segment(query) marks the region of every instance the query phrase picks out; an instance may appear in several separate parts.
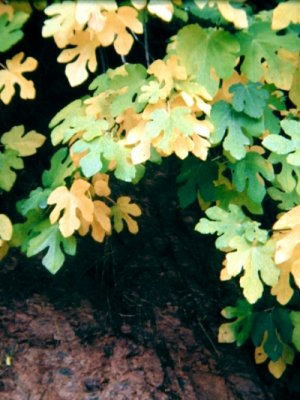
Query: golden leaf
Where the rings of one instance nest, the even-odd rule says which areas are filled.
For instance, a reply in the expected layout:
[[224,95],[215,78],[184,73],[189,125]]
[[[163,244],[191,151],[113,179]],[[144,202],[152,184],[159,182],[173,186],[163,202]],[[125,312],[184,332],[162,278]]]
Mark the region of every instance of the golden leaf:
[[[73,87],[78,85],[85,81],[88,77],[87,69],[92,72],[95,72],[97,65],[97,61],[95,52],[97,47],[99,46],[99,42],[97,38],[91,39],[90,32],[86,31],[78,31],[69,41],[70,44],[75,46],[74,48],[66,49],[62,51],[57,60],[62,63],[69,63],[66,67],[66,75],[68,78],[70,85]],[[75,59],[75,61],[69,62]]]
[[[90,187],[89,183],[82,179],[78,179],[73,182],[70,190],[63,186],[56,188],[50,195],[47,202],[50,205],[56,204],[49,217],[52,225],[59,220],[59,227],[61,232],[64,237],[68,237],[72,235],[74,231],[79,229],[80,225],[80,220],[78,217],[78,212],[80,212],[83,218],[88,222],[92,222],[93,219],[94,205],[90,198],[86,194]],[[63,215],[61,216],[62,211]]]
[[26,79],[23,75],[23,73],[32,71],[36,69],[38,62],[34,58],[30,57],[26,58],[22,63],[24,57],[24,53],[20,52],[11,59],[6,61],[6,68],[0,70],[0,98],[4,104],[8,104],[11,100],[15,92],[15,86],[16,84],[20,86],[20,97],[23,99],[34,99],[36,94],[33,82]]
[[93,220],[89,222],[84,219],[79,212],[79,217],[81,222],[79,230],[79,234],[83,236],[87,234],[91,226],[92,229],[91,235],[95,241],[102,243],[106,235],[110,235],[111,231],[110,208],[102,201],[97,200],[93,202],[94,206],[93,216]]
[[126,223],[129,231],[135,235],[138,231],[138,225],[134,219],[130,216],[141,216],[141,210],[136,203],[130,203],[131,199],[127,196],[122,196],[118,198],[118,199],[115,205],[112,207],[111,212],[113,216],[114,220],[114,227],[117,232],[122,232],[124,224],[123,219]]
[[101,174],[99,173],[92,177],[92,183],[95,193],[99,196],[105,196],[105,197],[110,195],[111,191],[108,184],[109,180],[109,175],[105,174]]
[[299,1],[291,0],[279,4],[273,11],[272,25],[272,29],[274,30],[278,30],[286,28],[290,23],[294,23],[295,24],[300,23],[300,5]]
[[100,42],[103,46],[108,46],[113,43],[115,49],[118,54],[123,55],[127,55],[131,48],[133,43],[133,39],[132,35],[128,33],[127,29],[128,29],[135,33],[140,34],[143,32],[143,27],[142,23],[138,20],[137,15],[137,11],[132,7],[127,6],[123,6],[118,8],[118,10],[105,12],[104,13],[106,20],[105,25],[101,31],[97,33],[97,37]]

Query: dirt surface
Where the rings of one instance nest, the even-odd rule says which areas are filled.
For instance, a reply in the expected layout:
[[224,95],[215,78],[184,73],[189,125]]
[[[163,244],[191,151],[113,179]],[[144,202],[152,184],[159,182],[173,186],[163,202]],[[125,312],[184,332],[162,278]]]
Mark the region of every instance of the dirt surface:
[[218,280],[220,261],[216,257],[211,241],[194,232],[194,226],[200,214],[197,207],[182,211],[177,207],[176,186],[173,177],[177,165],[171,159],[165,166],[154,168],[131,193],[143,209],[138,237],[127,234],[113,235],[103,246],[83,245],[77,258],[69,258],[65,269],[53,278],[43,268],[38,260],[27,260],[17,254],[13,254],[3,263],[0,273],[0,400],[144,400],[148,399],[227,400],[243,399],[268,400],[279,399],[284,388],[257,368],[253,360],[253,349],[218,344],[216,339],[222,306],[228,304],[228,297],[235,297],[235,285],[222,288]]

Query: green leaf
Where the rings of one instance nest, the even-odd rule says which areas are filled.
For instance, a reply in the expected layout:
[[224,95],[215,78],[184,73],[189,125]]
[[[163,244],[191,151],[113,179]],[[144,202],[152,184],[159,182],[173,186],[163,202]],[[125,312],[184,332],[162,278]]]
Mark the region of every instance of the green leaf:
[[177,178],[177,182],[181,185],[178,190],[178,194],[180,206],[184,208],[190,205],[196,200],[199,192],[201,197],[204,201],[211,201],[215,199],[216,188],[213,182],[218,177],[218,167],[216,163],[208,161],[204,162],[193,156],[189,156],[186,160],[183,161],[180,174]]
[[1,170],[0,179],[0,188],[6,191],[10,191],[12,187],[15,182],[17,175],[13,170],[19,170],[24,168],[23,160],[19,157],[17,152],[13,150],[5,150],[4,154],[0,152],[0,172]]
[[288,154],[286,161],[291,165],[299,167],[300,165],[300,122],[295,120],[290,120],[286,119],[281,121],[281,125],[284,131],[291,139],[289,139],[283,136],[275,135],[269,135],[263,140],[262,144],[268,149],[275,153],[280,155],[284,155]]
[[267,333],[267,337],[264,344],[263,349],[271,360],[275,362],[281,357],[284,350],[283,343],[290,343],[292,336],[292,317],[287,310],[280,308],[276,308],[269,312],[258,312],[254,324],[252,334],[252,339],[255,346],[258,347],[263,341],[265,333]]
[[201,218],[197,224],[195,230],[201,233],[206,234],[212,234],[216,233],[219,237],[216,241],[216,247],[221,250],[224,250],[228,248],[230,240],[235,236],[240,235],[244,232],[244,228],[243,224],[249,220],[238,206],[230,204],[227,211],[217,206],[213,206],[206,210],[205,214],[209,219],[205,218]]
[[116,161],[116,166],[114,172],[115,178],[128,182],[130,182],[135,179],[136,173],[136,166],[133,165],[130,160],[130,149],[122,145],[121,141],[115,142],[111,137],[105,137],[103,140],[103,156],[109,161]]
[[216,145],[220,143],[226,134],[226,137],[223,143],[224,149],[229,152],[231,156],[237,160],[242,159],[246,154],[246,146],[253,145],[253,137],[257,137],[264,132],[264,124],[262,119],[258,120],[250,117],[245,114],[236,112],[231,105],[224,101],[220,101],[213,105],[211,113],[211,121],[215,128],[210,138],[212,143]]
[[290,313],[290,318],[293,325],[292,339],[292,343],[293,343],[298,352],[300,352],[300,312],[298,311],[293,311],[291,312]]
[[69,104],[58,112],[53,119],[49,122],[49,128],[52,129],[51,136],[51,140],[53,145],[55,146],[60,143],[66,143],[68,140],[65,139],[65,134],[68,129],[73,125],[72,122],[74,118],[78,118],[80,116],[85,116],[85,109],[83,105],[83,99],[77,99]]
[[[30,257],[35,255],[47,249],[47,251],[42,260],[43,265],[53,274],[57,273],[62,266],[65,260],[64,252],[70,255],[74,255],[76,251],[76,242],[75,237],[71,236],[72,237],[65,238],[61,235],[58,224],[51,225],[49,220],[43,221],[34,228],[34,232],[38,234],[30,239],[28,243],[27,256]],[[62,250],[63,247],[64,253]]]
[[120,115],[125,109],[133,108],[136,112],[140,112],[144,107],[145,103],[138,103],[137,96],[140,92],[140,88],[146,83],[147,71],[143,65],[139,64],[127,64],[124,69],[128,75],[120,74],[121,75],[116,74],[111,81],[110,88],[116,92],[116,95],[111,104],[111,112],[113,117]]
[[246,84],[235,84],[230,87],[229,92],[233,94],[232,105],[235,110],[239,112],[243,112],[249,116],[253,118],[260,118],[263,114],[269,95],[267,90],[261,89],[261,84],[257,83],[249,82]]
[[42,146],[46,139],[46,137],[34,131],[30,131],[24,135],[25,129],[23,125],[15,126],[9,131],[3,134],[1,138],[1,142],[5,147],[18,152],[20,156],[25,157],[23,156],[28,156],[32,155],[36,153],[36,149]]
[[236,36],[238,38],[240,45],[240,55],[244,57],[241,67],[241,71],[247,76],[250,81],[258,82],[264,74],[263,63],[267,62],[267,70],[265,74],[267,78],[268,83],[274,83],[277,87],[281,88],[281,83],[285,78],[287,64],[293,69],[295,69],[290,60],[280,58],[277,51],[281,48],[291,51],[298,51],[300,48],[300,39],[294,33],[287,33],[278,35],[277,32],[273,31],[269,22],[256,22],[251,25],[247,31],[238,32]]
[[181,65],[184,66],[189,76],[193,77],[199,84],[203,86],[212,97],[216,94],[219,86],[219,80],[228,78],[232,75],[236,63],[239,50],[239,43],[231,34],[221,29],[216,30],[210,29],[204,29],[197,25],[189,25],[181,29],[175,37],[175,53],[178,55]]
[[59,186],[64,186],[67,178],[71,176],[76,169],[72,161],[69,156],[69,150],[66,148],[61,148],[52,156],[50,169],[43,172],[42,178],[42,182],[45,187],[50,188],[55,188]]
[[235,307],[227,307],[222,310],[221,314],[227,319],[231,319],[235,318],[236,319],[232,322],[222,324],[219,329],[218,340],[220,342],[226,343],[235,341],[238,347],[244,344],[250,336],[255,318],[255,314],[257,314],[253,312],[253,307],[245,300],[238,300]]
[[250,199],[257,203],[261,203],[265,196],[266,192],[264,178],[270,182],[274,180],[274,173],[272,164],[268,160],[264,159],[261,155],[255,152],[248,152],[244,158],[230,165],[232,172],[233,179],[232,181],[238,191],[243,192],[246,188],[246,192]]
[[22,27],[29,17],[29,14],[21,11],[15,12],[11,21],[10,22],[8,14],[4,14],[0,15],[0,38],[1,36],[0,45],[0,52],[4,52],[8,50],[16,43],[21,40],[24,35],[21,29]]
[[26,199],[21,200],[17,202],[17,208],[18,212],[24,216],[25,216],[31,211],[36,209],[40,209],[42,210],[46,208],[47,206],[47,199],[51,192],[51,189],[44,189],[40,187],[38,187],[30,192],[29,197]]

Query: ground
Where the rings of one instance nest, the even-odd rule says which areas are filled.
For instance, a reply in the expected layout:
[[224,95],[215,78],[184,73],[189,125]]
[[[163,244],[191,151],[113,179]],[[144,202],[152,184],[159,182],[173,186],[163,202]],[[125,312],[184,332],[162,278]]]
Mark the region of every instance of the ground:
[[52,276],[42,267],[39,259],[26,259],[14,251],[2,264],[0,274],[0,355],[2,362],[0,369],[0,400],[101,400],[178,399],[233,400],[237,399],[276,400],[283,398],[297,399],[298,392],[282,395],[288,390],[283,381],[277,382],[265,372],[266,367],[255,367],[252,346],[238,349],[233,345],[220,345],[217,341],[217,329],[221,321],[220,310],[231,298],[235,299],[238,289],[234,284],[224,285],[219,283],[218,275],[221,261],[215,254],[212,240],[195,232],[194,226],[201,213],[197,206],[183,211],[179,209],[176,194],[176,161],[171,159],[162,166],[150,168],[144,180],[129,193],[143,208],[143,215],[140,219],[140,233],[136,236],[128,234],[113,235],[104,245],[82,244],[79,256],[69,258],[66,267],[56,276]]

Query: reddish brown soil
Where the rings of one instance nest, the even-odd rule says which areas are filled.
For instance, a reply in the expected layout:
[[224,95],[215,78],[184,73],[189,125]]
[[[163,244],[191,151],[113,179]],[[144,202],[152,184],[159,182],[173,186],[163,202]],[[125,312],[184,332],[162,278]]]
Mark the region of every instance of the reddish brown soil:
[[200,214],[197,208],[181,212],[177,207],[174,183],[170,184],[168,166],[164,174],[156,173],[155,179],[147,177],[133,194],[143,207],[143,216],[140,221],[141,231],[139,236],[123,235],[111,237],[103,247],[83,246],[79,257],[69,260],[64,271],[53,278],[40,265],[38,260],[27,260],[14,253],[4,262],[0,272],[0,394],[0,400],[144,400],[148,399],[219,400],[275,400],[274,392],[262,378],[253,360],[253,348],[237,349],[233,346],[217,344],[217,327],[221,323],[220,309],[230,301],[227,297],[235,298],[236,286],[221,287],[218,280],[219,263],[210,241],[195,233],[193,227]]

